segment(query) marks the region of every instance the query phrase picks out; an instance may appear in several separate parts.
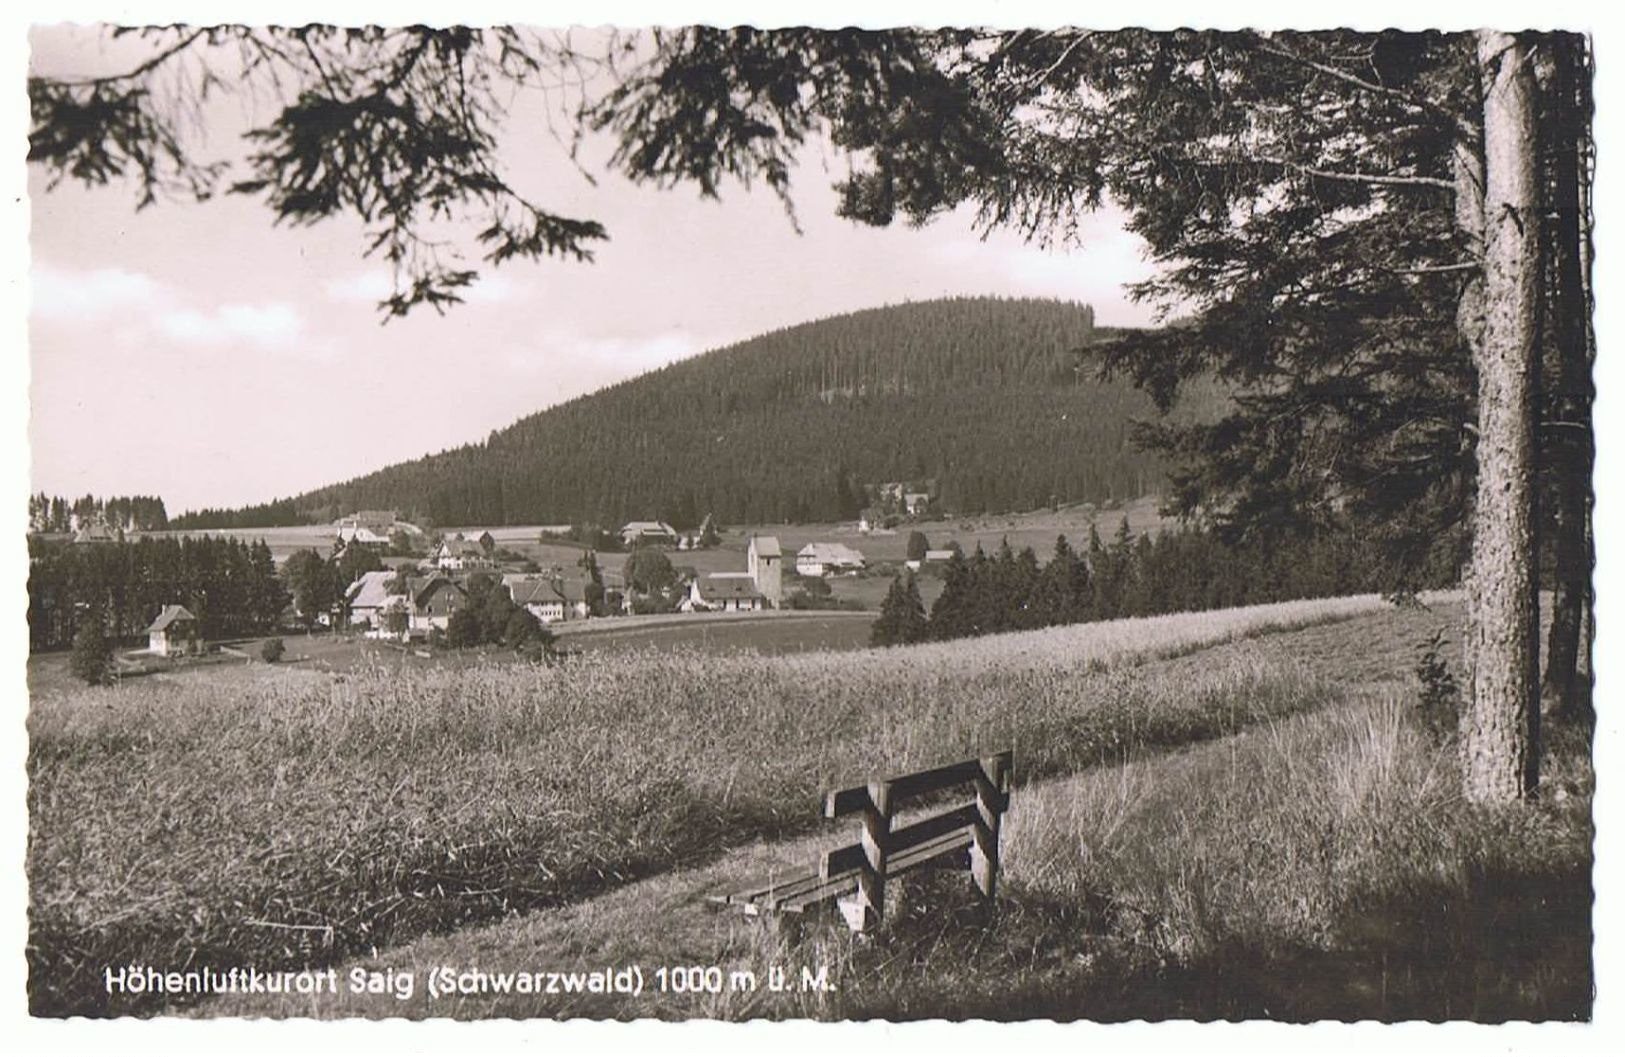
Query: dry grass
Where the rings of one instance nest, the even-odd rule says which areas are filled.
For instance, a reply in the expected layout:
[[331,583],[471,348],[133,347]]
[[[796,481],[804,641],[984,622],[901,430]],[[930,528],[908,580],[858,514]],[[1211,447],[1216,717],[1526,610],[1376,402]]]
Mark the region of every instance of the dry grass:
[[1147,1019],[1582,1019],[1590,1017],[1590,764],[1582,747],[1561,747],[1550,757],[1542,804],[1491,811],[1474,808],[1461,800],[1453,745],[1432,743],[1414,719],[1414,695],[1390,690],[1334,709],[1262,725],[1208,747],[1056,781],[1023,797],[1006,832],[1006,904],[992,930],[945,923],[940,912],[902,919],[889,942],[857,953],[843,965],[843,1016],[904,1018],[952,1007],[955,1016],[1110,1020]]
[[672,653],[624,655],[611,664],[406,671],[375,669],[324,678],[266,676],[234,685],[182,682],[53,696],[36,702],[30,717],[31,1006],[37,1014],[111,1011],[98,983],[102,967],[116,963],[304,965],[527,908],[552,905],[714,854],[727,845],[807,827],[812,799],[827,780],[894,771],[1013,745],[1028,777],[1067,773],[1146,750],[1226,734],[1248,723],[1317,706],[1329,697],[1324,681],[1307,670],[1262,661],[1241,642],[1222,660],[1187,665],[1162,679],[1144,679],[1131,665],[1276,627],[1313,624],[1380,607],[1370,599],[1330,601],[1035,632],[918,649],[773,658]]
[[[991,923],[963,875],[913,875],[889,887],[888,922],[873,939],[856,939],[837,924],[813,927],[796,943],[738,915],[705,908],[704,898],[751,877],[808,863],[830,836],[750,846],[703,868],[665,873],[567,907],[418,941],[352,964],[412,972],[420,983],[434,966],[476,967],[493,972],[613,966],[712,965],[765,978],[770,967],[828,969],[834,992],[733,990],[714,995],[497,995],[403,1002],[349,995],[319,1002],[239,998],[208,1004],[198,1014],[439,1017],[768,1018],[1211,1019],[1576,1019],[1590,1015],[1590,770],[1583,745],[1559,745],[1552,754],[1541,804],[1496,811],[1472,810],[1457,797],[1453,749],[1430,742],[1414,722],[1414,688],[1392,682],[1349,703],[1248,728],[1219,742],[1021,786],[1006,822],[1001,896]],[[1191,658],[1146,665],[1145,680],[1173,683],[1189,674]],[[1202,657],[1227,666],[1239,651],[1229,647]],[[1350,649],[1369,639],[1348,624]]]

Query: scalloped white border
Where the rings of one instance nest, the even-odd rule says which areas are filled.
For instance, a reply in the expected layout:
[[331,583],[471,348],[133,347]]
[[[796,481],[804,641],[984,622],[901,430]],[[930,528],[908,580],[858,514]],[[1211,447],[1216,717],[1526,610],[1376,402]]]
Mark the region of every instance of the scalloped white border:
[[[0,121],[11,162],[0,169],[0,221],[4,235],[0,284],[6,339],[0,346],[0,493],[10,498],[7,549],[1,562],[11,603],[0,608],[0,647],[10,660],[0,749],[0,1018],[0,1046],[18,1053],[545,1052],[711,1053],[715,1051],[817,1053],[877,1047],[965,1052],[1042,1046],[1079,1054],[1184,1052],[1473,1053],[1625,1052],[1620,972],[1618,790],[1625,682],[1612,667],[1610,646],[1620,641],[1618,609],[1621,474],[1625,381],[1611,296],[1619,289],[1611,231],[1623,135],[1617,132],[1625,45],[1618,18],[1599,1],[1547,0],[1538,4],[1485,0],[1469,5],[1371,0],[1338,8],[1255,0],[1221,6],[1180,0],[1123,6],[1017,0],[836,0],[788,5],[719,0],[606,0],[543,5],[512,0],[316,2],[309,0],[198,2],[83,0],[23,0],[4,13]],[[26,892],[23,869],[27,825],[25,770],[26,659],[24,497],[29,492],[27,331],[28,209],[24,163],[28,103],[22,87],[30,22],[163,22],[526,22],[640,25],[660,23],[868,25],[928,24],[1204,26],[1213,28],[1350,25],[1359,28],[1567,28],[1592,32],[1596,40],[1599,168],[1596,198],[1598,381],[1596,478],[1598,772],[1595,954],[1598,996],[1592,1025],[1318,1024],[1147,1022],[1110,1026],[1045,1022],[869,1024],[528,1021],[483,1022],[40,1021],[27,1018],[25,995]]]

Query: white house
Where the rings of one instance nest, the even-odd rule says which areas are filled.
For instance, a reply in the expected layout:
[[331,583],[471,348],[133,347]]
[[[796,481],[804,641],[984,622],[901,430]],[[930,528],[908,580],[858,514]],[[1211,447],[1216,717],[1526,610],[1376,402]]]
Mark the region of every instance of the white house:
[[835,574],[854,574],[865,568],[866,560],[862,553],[844,544],[815,542],[804,546],[796,555],[796,570],[800,575],[820,577]]
[[162,656],[202,652],[197,618],[182,605],[172,604],[165,606],[147,630],[149,637],[149,652]]
[[354,542],[366,545],[386,545],[391,532],[399,525],[414,532],[417,527],[398,522],[396,511],[359,511],[339,518],[334,524],[337,541],[343,544]]
[[465,539],[460,534],[443,540],[430,559],[435,568],[445,571],[456,571],[494,568],[495,564],[488,556],[484,547],[478,541]]
[[754,577],[749,573],[719,573],[697,577],[691,585],[689,593],[679,607],[683,612],[708,611],[754,611],[767,609],[767,600],[758,589]]
[[515,604],[527,610],[544,624],[587,618],[589,612],[585,598],[584,585],[556,578],[532,574],[508,574],[503,577],[503,584]]

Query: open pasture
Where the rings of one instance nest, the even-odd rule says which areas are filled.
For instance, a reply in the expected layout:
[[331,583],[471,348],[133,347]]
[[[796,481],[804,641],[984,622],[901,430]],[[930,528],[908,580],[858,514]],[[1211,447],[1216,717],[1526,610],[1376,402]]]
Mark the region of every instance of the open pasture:
[[779,611],[733,619],[707,619],[708,615],[686,615],[644,622],[637,617],[566,624],[555,627],[564,648],[605,653],[645,650],[695,650],[705,652],[755,651],[766,654],[851,650],[867,647],[875,614],[837,611]]
[[[1407,645],[1443,619],[1438,613],[1393,611],[1377,599],[1361,597],[1060,628],[948,644],[777,657],[646,650],[559,666],[369,667],[325,675],[255,665],[262,677],[230,686],[183,681],[47,696],[30,713],[31,1008],[40,1015],[154,1010],[152,1003],[111,1006],[97,975],[109,963],[323,965],[354,952],[528,908],[558,904],[719,853],[726,841],[791,834],[812,824],[805,808],[825,780],[857,773],[892,772],[1014,744],[1028,780],[1224,734],[1262,719],[1314,709],[1330,699],[1332,683],[1296,658],[1291,638],[1346,620],[1346,653],[1380,649],[1382,635]],[[1412,662],[1408,645],[1389,653],[1400,671]]]

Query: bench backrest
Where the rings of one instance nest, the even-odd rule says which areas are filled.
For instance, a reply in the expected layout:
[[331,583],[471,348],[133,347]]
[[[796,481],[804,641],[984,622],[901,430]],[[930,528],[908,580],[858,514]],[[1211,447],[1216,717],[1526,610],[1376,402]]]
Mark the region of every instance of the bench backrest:
[[[887,862],[917,849],[926,849],[949,835],[963,830],[990,861],[986,865],[996,870],[996,851],[1001,817],[1007,806],[1014,751],[1009,751],[842,789],[827,791],[824,796],[824,816],[832,819],[854,814],[862,815],[863,830],[862,842],[826,851],[819,871],[825,880],[851,870],[866,870],[884,876]],[[892,830],[891,819],[908,802],[958,787],[968,788],[974,797],[900,829]],[[992,879],[990,874],[985,887],[991,896]]]

